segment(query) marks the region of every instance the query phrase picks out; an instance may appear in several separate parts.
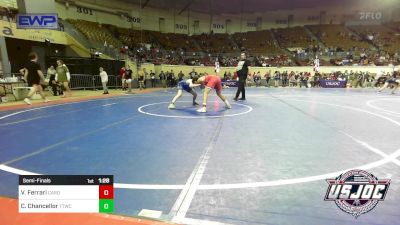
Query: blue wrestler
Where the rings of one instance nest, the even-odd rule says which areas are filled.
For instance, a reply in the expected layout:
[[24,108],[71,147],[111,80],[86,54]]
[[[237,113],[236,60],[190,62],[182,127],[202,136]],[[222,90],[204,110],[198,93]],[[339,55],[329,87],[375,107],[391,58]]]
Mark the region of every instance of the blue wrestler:
[[171,102],[168,107],[170,109],[175,109],[175,102],[182,96],[183,92],[183,90],[193,95],[193,105],[198,105],[198,103],[196,103],[197,93],[191,88],[198,86],[200,86],[200,84],[193,84],[192,79],[184,79],[178,83],[178,92]]

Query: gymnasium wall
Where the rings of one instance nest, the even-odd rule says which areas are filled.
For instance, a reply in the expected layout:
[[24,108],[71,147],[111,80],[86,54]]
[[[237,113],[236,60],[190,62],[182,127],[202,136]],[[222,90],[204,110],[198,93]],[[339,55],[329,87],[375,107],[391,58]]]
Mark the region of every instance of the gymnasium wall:
[[[391,21],[400,21],[400,15],[396,12],[400,11],[400,6],[393,1],[381,0],[377,6],[376,1],[367,0],[357,4],[336,6],[327,4],[325,7],[303,8],[288,10],[278,10],[260,13],[226,14],[214,15],[193,12],[186,10],[179,15],[180,8],[163,9],[146,7],[142,9],[137,5],[125,2],[118,2],[110,0],[85,0],[73,3],[66,3],[65,0],[56,0],[57,10],[60,18],[80,19],[128,28],[160,31],[168,33],[176,33],[193,34],[208,33],[212,31],[215,33],[230,33],[252,31],[259,29],[270,29],[272,28],[300,26],[311,24],[330,23],[336,24],[348,22],[351,24],[373,24]],[[291,14],[292,20],[288,20]]]

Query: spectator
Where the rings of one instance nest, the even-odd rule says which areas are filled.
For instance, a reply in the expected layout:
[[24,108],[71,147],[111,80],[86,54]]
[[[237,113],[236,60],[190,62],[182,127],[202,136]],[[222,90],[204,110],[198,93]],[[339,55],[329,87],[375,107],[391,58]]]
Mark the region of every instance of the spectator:
[[353,87],[357,88],[358,86],[363,87],[365,73],[360,71],[357,76],[355,84],[355,86]]
[[173,86],[173,82],[174,78],[173,77],[173,73],[172,72],[168,72],[167,75],[167,85],[168,87],[172,87]]
[[231,80],[232,79],[232,75],[230,71],[229,71],[227,75],[227,80]]
[[104,71],[103,67],[101,67],[99,68],[100,74],[99,73],[101,80],[103,88],[103,94],[109,94],[107,85],[108,81],[108,73],[107,75],[106,71]]
[[167,82],[166,84],[167,78],[166,74],[162,71],[161,71],[159,75],[159,78],[161,82],[162,87],[167,87]]
[[289,77],[289,86],[294,87],[298,86],[297,85],[297,83],[296,76],[294,74],[290,74],[292,75]]
[[184,75],[182,71],[181,70],[178,74],[178,82],[182,81],[184,77]]
[[176,83],[176,78],[173,70],[171,70],[170,73],[170,87],[174,87]]
[[369,88],[373,87],[374,79],[374,78],[368,71],[365,77],[364,87],[369,87]]
[[196,77],[197,73],[194,68],[193,68],[191,72],[189,74],[191,80],[195,75]]
[[261,75],[259,70],[256,75],[253,77],[255,78],[253,78],[257,88],[258,87],[259,87],[261,83]]
[[66,94],[63,95],[62,98],[70,97],[72,96],[70,86],[69,88],[70,77],[70,73],[68,68],[64,63],[62,60],[57,60],[57,66],[56,71],[57,71],[55,80],[61,83],[66,91]]
[[270,75],[269,71],[268,73],[267,71],[264,76],[264,77],[266,80],[266,87],[269,87]]
[[288,75],[287,71],[285,71],[283,72],[281,78],[282,76],[282,87],[284,87],[288,86]]
[[274,85],[276,88],[279,87],[279,83],[281,78],[280,77],[280,73],[277,71],[275,71],[274,76]]
[[59,30],[61,31],[65,31],[65,29],[63,23],[59,22],[58,21]]
[[227,75],[228,77],[227,71],[225,71],[223,77],[223,81],[227,81]]
[[156,87],[155,83],[156,85],[156,79],[155,74],[151,69],[150,71],[151,85],[152,88],[155,88]]
[[306,73],[300,73],[300,89],[303,85],[304,86],[307,88],[308,88],[307,82],[308,84],[308,78]]
[[147,86],[146,83],[147,79],[148,81],[149,74],[146,69],[147,68],[143,68],[142,72],[143,70],[143,87],[145,90]]
[[141,90],[145,87],[144,83],[145,79],[145,69],[143,68],[144,69],[138,72],[138,76],[139,90]]
[[54,69],[54,66],[50,66],[47,71],[47,74],[48,84],[51,88],[54,96],[57,96],[63,94],[62,87],[61,89],[55,79],[57,71]]
[[127,85],[124,76],[125,78],[125,67],[121,67],[121,69],[119,71],[119,79],[121,79],[122,90],[124,90],[122,91],[126,90],[126,85]]
[[127,66],[125,71],[123,79],[124,79],[127,84],[128,88],[128,91],[126,92],[131,93],[132,91],[132,76],[133,72],[130,68],[130,66]]

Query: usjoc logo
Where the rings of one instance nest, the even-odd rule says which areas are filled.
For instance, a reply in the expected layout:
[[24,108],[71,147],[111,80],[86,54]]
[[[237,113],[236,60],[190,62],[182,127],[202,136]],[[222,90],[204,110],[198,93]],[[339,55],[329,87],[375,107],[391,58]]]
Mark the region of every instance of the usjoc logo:
[[58,18],[57,14],[18,14],[17,17],[17,29],[58,29]]
[[325,201],[335,201],[336,205],[343,211],[352,215],[356,218],[362,214],[366,213],[372,210],[379,202],[384,200],[390,184],[390,179],[384,179],[378,180],[378,178],[368,172],[361,170],[351,170],[342,174],[335,179],[327,179],[329,186],[325,197]]

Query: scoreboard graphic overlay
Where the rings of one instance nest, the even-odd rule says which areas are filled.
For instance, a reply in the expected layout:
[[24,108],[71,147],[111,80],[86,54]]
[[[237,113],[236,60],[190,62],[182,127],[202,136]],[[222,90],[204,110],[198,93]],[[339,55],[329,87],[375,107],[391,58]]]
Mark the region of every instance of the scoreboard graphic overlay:
[[112,213],[114,210],[114,198],[113,175],[19,175],[19,212],[22,213],[105,213]]

